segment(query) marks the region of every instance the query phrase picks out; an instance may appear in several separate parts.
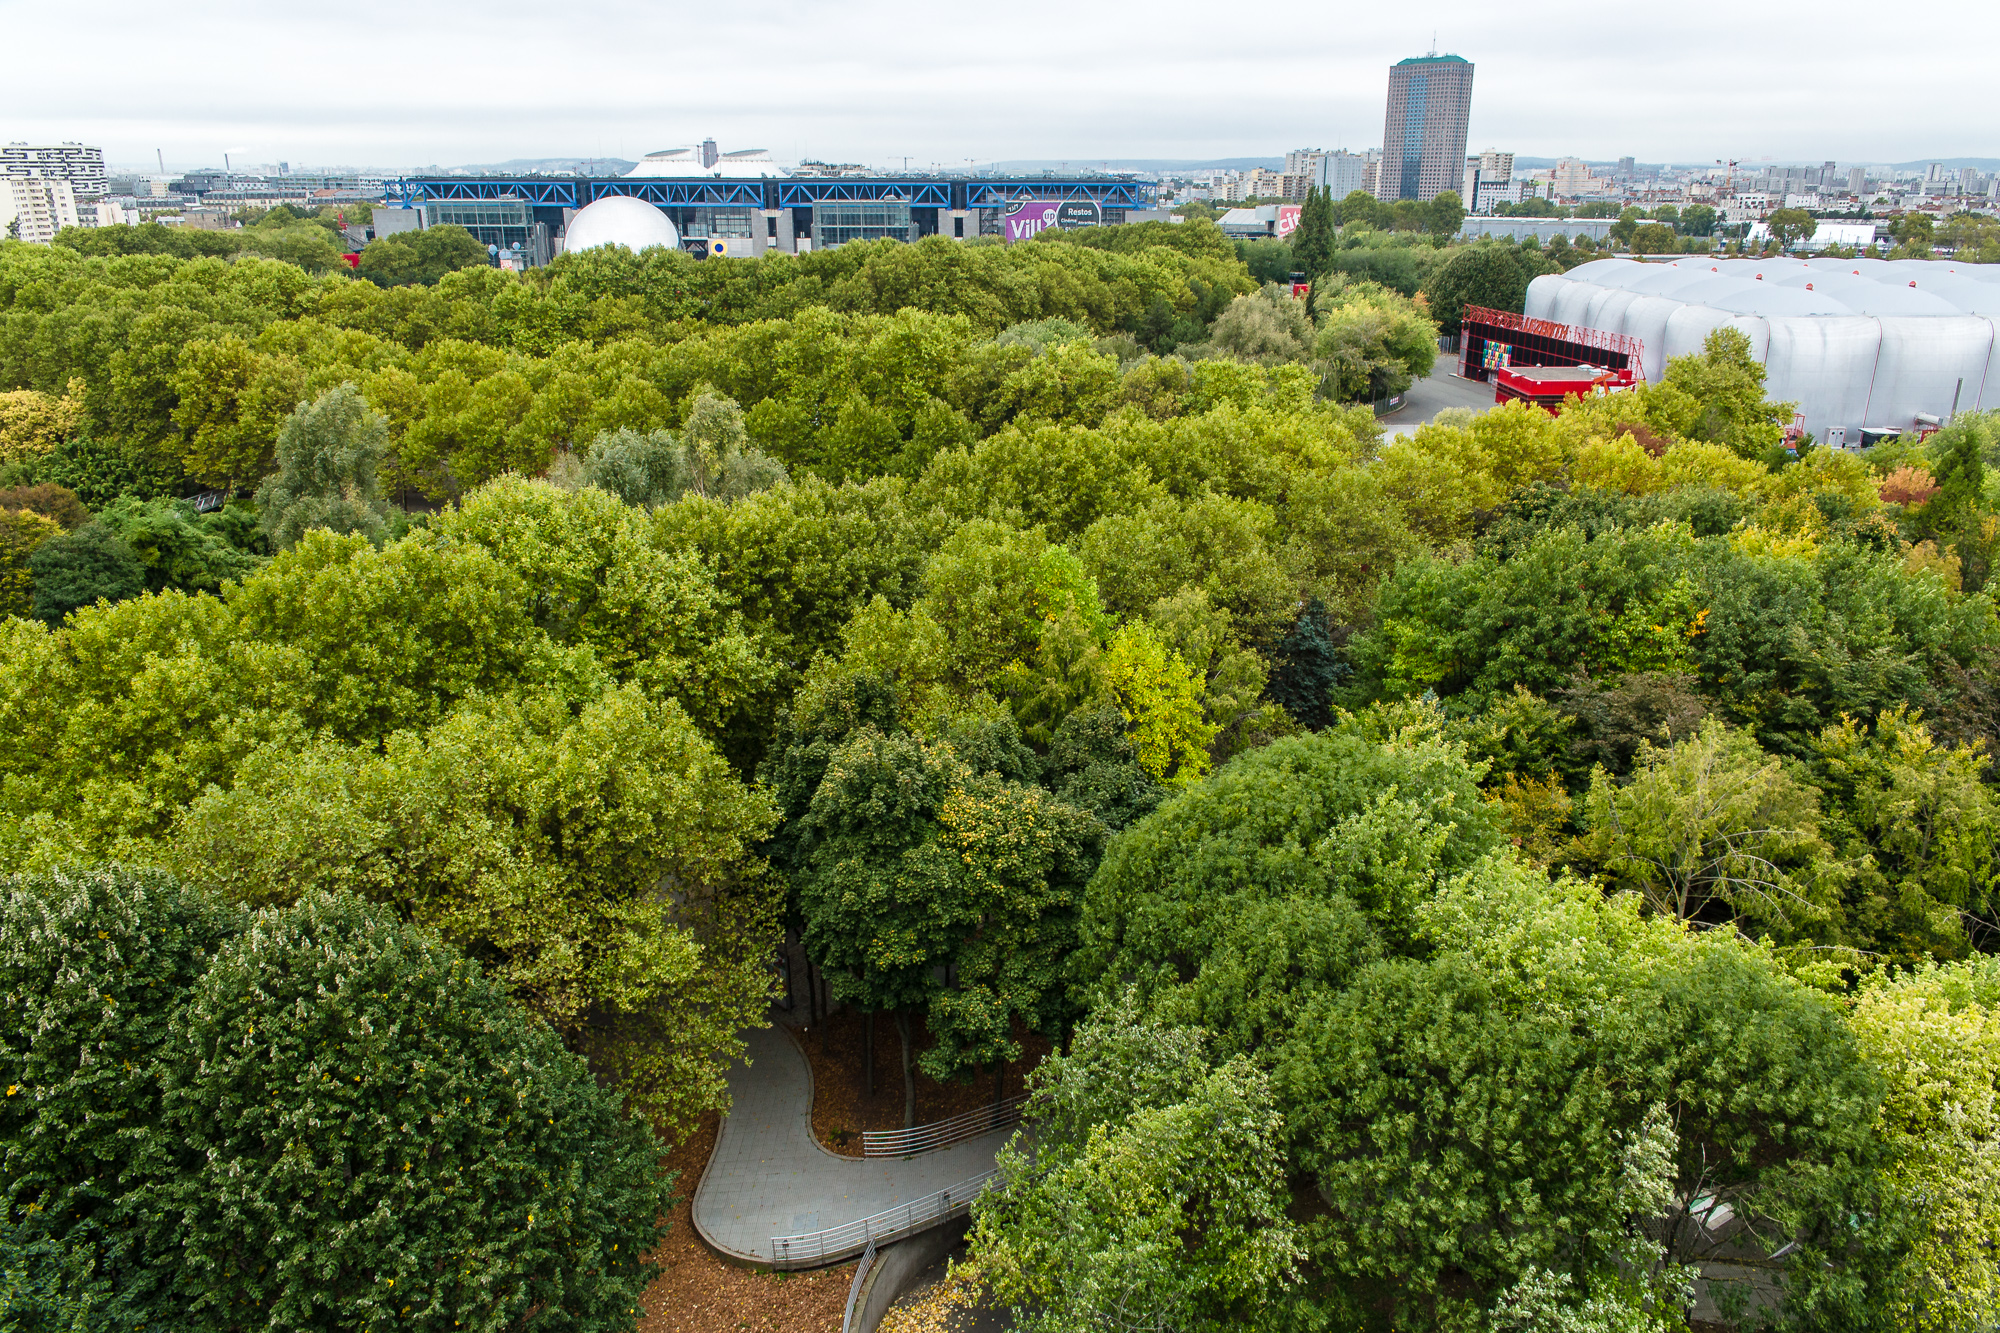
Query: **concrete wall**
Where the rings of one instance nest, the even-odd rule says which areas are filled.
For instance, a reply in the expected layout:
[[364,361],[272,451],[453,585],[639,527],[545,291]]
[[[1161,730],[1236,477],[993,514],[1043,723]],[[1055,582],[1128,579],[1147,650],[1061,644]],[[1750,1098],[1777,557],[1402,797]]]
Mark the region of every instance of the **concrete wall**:
[[963,1239],[969,1227],[969,1219],[961,1217],[878,1250],[875,1262],[864,1279],[862,1292],[855,1304],[853,1321],[843,1333],[874,1333],[891,1304],[913,1284],[916,1278],[951,1252]]

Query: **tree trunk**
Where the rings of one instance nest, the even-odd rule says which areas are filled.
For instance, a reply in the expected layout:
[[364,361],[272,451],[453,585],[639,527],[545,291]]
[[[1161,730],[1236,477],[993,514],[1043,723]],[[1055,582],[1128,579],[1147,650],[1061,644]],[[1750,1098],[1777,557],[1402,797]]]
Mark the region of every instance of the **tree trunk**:
[[809,1013],[810,1023],[816,1026],[819,1022],[819,994],[814,965],[809,956],[806,961],[806,982],[809,998]]
[[866,1014],[864,1030],[864,1063],[866,1071],[866,1091],[868,1096],[872,1098],[875,1092],[875,1071],[873,1053],[873,1039],[875,1011],[871,1009]]
[[912,1042],[908,1010],[897,1009],[896,1020],[902,1048],[902,1065],[906,1097],[905,1118],[905,1128],[913,1128],[915,1124],[915,1087],[911,1048]]

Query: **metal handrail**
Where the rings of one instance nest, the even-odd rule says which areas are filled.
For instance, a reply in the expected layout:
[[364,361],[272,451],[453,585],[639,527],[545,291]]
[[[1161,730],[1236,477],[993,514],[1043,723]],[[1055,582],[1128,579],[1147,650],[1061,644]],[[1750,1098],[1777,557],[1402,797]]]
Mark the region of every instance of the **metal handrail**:
[[998,1173],[995,1167],[943,1190],[863,1219],[814,1232],[770,1238],[772,1267],[781,1269],[806,1269],[836,1263],[864,1252],[866,1248],[906,1237],[968,1210],[973,1200]]
[[842,1333],[853,1333],[857,1303],[861,1298],[868,1275],[878,1254],[874,1242],[871,1238],[857,1265],[850,1287],[850,1293],[843,1316]]
[[938,1149],[1018,1123],[1027,1095],[1023,1094],[941,1121],[908,1129],[892,1131],[863,1132],[863,1157],[910,1156]]

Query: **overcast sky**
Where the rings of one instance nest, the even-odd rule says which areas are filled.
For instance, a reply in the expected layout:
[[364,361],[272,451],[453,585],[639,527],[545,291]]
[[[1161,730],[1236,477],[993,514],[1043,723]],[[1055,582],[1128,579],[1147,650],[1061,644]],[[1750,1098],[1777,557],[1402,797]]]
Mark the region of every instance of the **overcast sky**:
[[1872,162],[2000,154],[2000,117],[1992,102],[2000,7],[1987,0],[1942,0],[1902,10],[1835,0],[1811,6],[1384,4],[1055,1],[1051,3],[722,0],[701,4],[623,0],[497,0],[480,6],[417,0],[339,7],[244,0],[97,0],[89,5],[0,0],[10,57],[0,80],[0,139],[101,143],[113,164],[151,163],[160,148],[171,167],[278,161],[399,167],[566,155],[626,156],[715,136],[723,148],[768,147],[779,156],[922,167],[1011,159],[1199,158],[1276,155],[1296,146],[1366,148],[1380,145],[1388,65],[1432,45],[1476,62],[1470,145],[1528,155],[1703,162],[1719,158]]

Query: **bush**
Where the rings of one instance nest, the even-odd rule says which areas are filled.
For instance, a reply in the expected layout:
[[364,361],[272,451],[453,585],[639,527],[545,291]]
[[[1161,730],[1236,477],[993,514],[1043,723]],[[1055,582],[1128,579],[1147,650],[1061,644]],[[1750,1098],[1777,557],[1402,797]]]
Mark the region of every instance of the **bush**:
[[0,901],[6,946],[0,953],[0,1044],[12,1095],[0,1100],[0,1143],[9,1181],[8,1257],[31,1262],[42,1311],[93,1307],[73,1328],[238,1329],[252,1307],[267,1328],[512,1328],[532,1313],[538,1327],[565,1330],[632,1328],[670,1198],[651,1133],[621,1116],[580,1059],[437,938],[347,897],[322,895],[247,918],[154,872],[115,869],[13,878]]
[[[160,1115],[159,1061],[172,1012],[242,922],[240,913],[181,887],[163,872],[116,869],[10,878],[0,885],[0,1058],[7,1095],[0,1099],[0,1160],[10,1215],[3,1242],[16,1261],[38,1253],[60,1270],[44,1305],[64,1296],[96,1306],[89,1328],[171,1327],[173,1264],[148,1248],[144,1208],[131,1187],[175,1151]],[[0,1327],[24,1315],[10,1292],[0,1310]]]
[[75,531],[52,537],[39,545],[28,559],[33,581],[32,615],[53,625],[61,622],[71,611],[103,601],[117,602],[146,590],[146,566],[129,544],[104,525],[93,522]]

